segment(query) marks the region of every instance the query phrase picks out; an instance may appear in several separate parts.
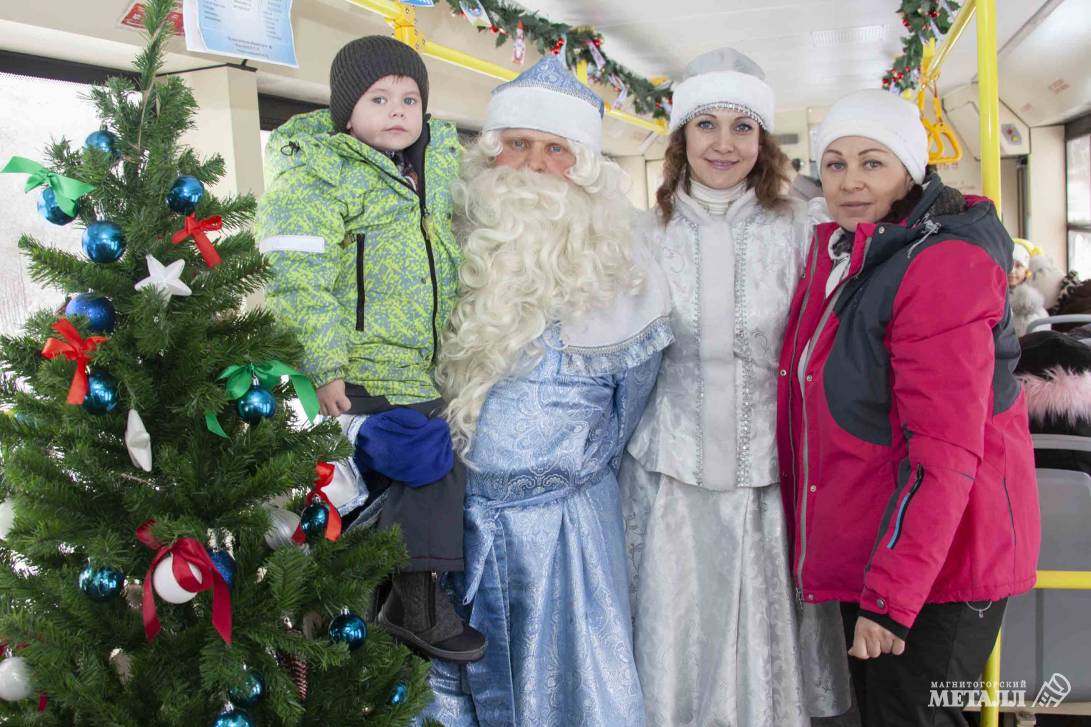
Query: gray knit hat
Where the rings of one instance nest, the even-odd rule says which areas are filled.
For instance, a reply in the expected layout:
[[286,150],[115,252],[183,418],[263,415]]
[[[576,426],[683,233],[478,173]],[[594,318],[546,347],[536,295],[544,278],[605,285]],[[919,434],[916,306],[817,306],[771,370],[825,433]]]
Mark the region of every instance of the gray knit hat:
[[417,52],[404,43],[388,36],[374,35],[352,40],[338,52],[330,67],[330,111],[335,131],[344,132],[356,102],[376,80],[389,75],[405,76],[415,80],[420,90],[423,114],[427,112],[428,96],[428,78],[425,64]]

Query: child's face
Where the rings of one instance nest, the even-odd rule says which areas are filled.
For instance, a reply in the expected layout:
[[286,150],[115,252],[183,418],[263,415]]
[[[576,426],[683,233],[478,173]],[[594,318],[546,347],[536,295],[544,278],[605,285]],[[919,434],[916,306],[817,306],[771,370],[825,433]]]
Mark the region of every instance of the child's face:
[[1021,263],[1022,262],[1016,261],[1008,275],[1008,281],[1009,287],[1015,287],[1021,284],[1026,280],[1028,273],[1028,268]]
[[346,129],[356,138],[381,151],[388,152],[401,151],[412,145],[420,136],[423,124],[423,111],[420,93],[416,81],[409,77],[392,75],[383,77],[374,82],[355,104]]

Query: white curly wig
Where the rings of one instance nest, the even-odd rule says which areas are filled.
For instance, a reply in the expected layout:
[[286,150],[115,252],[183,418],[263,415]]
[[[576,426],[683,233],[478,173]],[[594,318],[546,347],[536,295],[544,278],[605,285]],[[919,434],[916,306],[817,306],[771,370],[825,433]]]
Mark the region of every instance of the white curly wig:
[[460,274],[460,297],[442,341],[436,377],[448,401],[447,416],[458,452],[467,460],[477,421],[491,388],[504,377],[531,369],[543,355],[539,338],[553,322],[575,320],[612,301],[619,293],[639,291],[644,279],[634,263],[630,224],[632,208],[623,193],[624,173],[618,166],[582,144],[568,142],[576,159],[565,180],[551,175],[494,165],[501,151],[500,132],[484,132],[466,153],[460,182],[455,188],[458,229],[464,256]]

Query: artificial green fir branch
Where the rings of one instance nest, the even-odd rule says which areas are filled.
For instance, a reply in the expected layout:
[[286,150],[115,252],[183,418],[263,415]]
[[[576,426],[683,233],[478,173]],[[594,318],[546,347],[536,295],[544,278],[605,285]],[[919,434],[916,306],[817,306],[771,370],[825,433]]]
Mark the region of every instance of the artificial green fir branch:
[[[507,37],[513,38],[520,22],[528,44],[533,44],[540,53],[564,53],[567,65],[574,68],[578,62],[586,62],[593,79],[605,84],[613,77],[625,87],[637,113],[648,114],[659,119],[668,119],[672,90],[669,83],[656,84],[611,59],[603,48],[603,37],[591,27],[573,26],[551,20],[505,0],[480,0],[493,23],[491,27],[479,27],[478,32],[490,32],[496,35],[496,46],[501,46]],[[446,0],[453,13],[463,14],[459,0]],[[604,61],[604,67],[599,69],[596,56]]]
[[[301,344],[261,309],[240,312],[244,299],[270,280],[251,233],[255,202],[248,195],[219,197],[210,190],[226,171],[221,157],[206,158],[178,142],[197,117],[194,97],[180,77],[160,77],[171,0],[151,0],[147,6],[148,44],[137,59],[134,77],[112,79],[87,94],[106,130],[116,136],[119,158],[57,140],[45,152],[52,170],[97,187],[79,202],[80,223],[108,220],[122,228],[125,245],[118,261],[99,264],[25,238],[20,242],[36,280],[58,287],[54,306],[30,316],[21,335],[0,337],[0,404],[15,410],[0,417],[0,491],[15,505],[16,523],[0,545],[1,639],[29,644],[21,653],[30,665],[35,687],[48,693],[49,707],[39,714],[36,699],[0,704],[4,724],[169,726],[210,724],[245,664],[263,672],[269,693],[251,712],[261,724],[405,725],[427,700],[426,665],[376,629],[356,652],[330,642],[326,632],[330,618],[346,608],[367,614],[374,588],[405,559],[397,531],[349,530],[336,542],[313,538],[307,547],[269,548],[270,500],[299,512],[304,495],[313,486],[315,463],[349,456],[352,448],[334,422],[305,422],[287,404],[296,393],[286,385],[273,386],[277,413],[257,423],[243,422],[218,377],[227,366],[277,361],[298,367]],[[209,548],[231,548],[237,569],[232,596],[232,642],[227,644],[211,623],[212,594],[204,591],[183,605],[156,601],[161,632],[149,642],[143,627],[141,593],[159,549],[188,537]],[[70,319],[82,341],[98,334],[106,338],[85,356],[91,374],[108,373],[116,384],[111,408],[99,411],[66,401],[83,363],[66,356],[42,357],[45,342],[57,338],[58,309],[70,295],[86,292],[110,301],[115,325],[99,332],[90,316]],[[220,214],[225,226],[214,242],[223,262],[210,269],[191,241],[171,242],[185,215],[166,206],[167,193],[179,175],[194,175],[206,188],[193,213],[198,219]],[[95,602],[76,585],[80,573],[102,565],[121,570],[128,583],[125,593]],[[134,286],[149,275],[147,254],[165,265],[184,260],[181,278],[191,295],[169,297],[154,288]],[[135,464],[125,444],[131,411],[139,415],[153,454],[151,472]],[[307,660],[312,697],[301,699],[292,680],[272,655],[278,651]],[[205,412],[215,411],[229,438],[207,431]],[[390,705],[390,692],[399,681],[410,687],[408,700]],[[288,628],[285,617],[295,626],[314,620],[306,635]],[[137,540],[137,528],[154,538],[153,548]],[[117,665],[117,653],[126,656],[124,675]]]

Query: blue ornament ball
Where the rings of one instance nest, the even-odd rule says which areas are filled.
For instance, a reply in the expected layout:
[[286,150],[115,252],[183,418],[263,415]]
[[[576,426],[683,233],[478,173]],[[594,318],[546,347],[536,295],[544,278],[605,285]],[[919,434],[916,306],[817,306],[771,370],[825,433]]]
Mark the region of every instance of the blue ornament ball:
[[75,217],[68,214],[58,205],[55,194],[51,188],[47,186],[43,191],[37,204],[37,208],[40,214],[48,221],[57,225],[65,225],[73,221]]
[[107,298],[90,293],[81,293],[74,296],[65,307],[65,315],[69,317],[80,315],[87,318],[92,332],[98,334],[111,332],[116,324],[116,315],[113,305]]
[[212,727],[254,727],[254,723],[246,712],[238,709],[230,708],[220,712],[212,724]]
[[246,708],[253,707],[263,699],[266,687],[264,679],[260,672],[247,668],[243,675],[243,686],[237,689],[228,689],[228,697],[234,706]]
[[318,537],[325,532],[329,517],[328,506],[323,502],[316,500],[306,507],[303,512],[300,519],[300,527],[308,538]]
[[102,602],[113,599],[121,593],[125,583],[125,577],[123,573],[110,567],[96,568],[89,562],[79,574],[78,581],[79,589],[92,600]]
[[391,705],[398,705],[405,701],[408,695],[408,686],[403,682],[397,683],[389,701]]
[[343,642],[347,644],[350,650],[354,650],[362,646],[367,637],[367,626],[363,619],[354,613],[343,613],[334,618],[330,625],[329,632],[330,640],[335,643]]
[[205,191],[203,184],[195,177],[184,175],[176,179],[169,192],[166,199],[168,205],[174,212],[185,215],[193,213],[197,205],[204,195]]
[[262,419],[272,417],[276,411],[276,400],[272,392],[255,383],[236,403],[236,409],[239,417],[251,425],[257,425]]
[[85,140],[85,148],[97,150],[109,155],[115,160],[120,158],[120,152],[118,148],[118,139],[116,135],[105,129],[101,129],[88,135]]
[[237,569],[236,563],[230,554],[226,550],[212,549],[206,549],[213,564],[222,577],[229,588],[233,587],[235,580]]
[[125,251],[125,240],[121,228],[113,222],[107,221],[100,221],[89,224],[83,235],[82,244],[85,254],[94,262],[104,264],[113,262],[119,259]]
[[119,394],[117,382],[111,375],[103,371],[91,370],[88,376],[88,392],[83,404],[84,409],[93,415],[103,415],[114,411],[119,403]]

